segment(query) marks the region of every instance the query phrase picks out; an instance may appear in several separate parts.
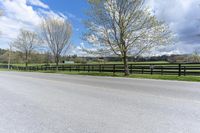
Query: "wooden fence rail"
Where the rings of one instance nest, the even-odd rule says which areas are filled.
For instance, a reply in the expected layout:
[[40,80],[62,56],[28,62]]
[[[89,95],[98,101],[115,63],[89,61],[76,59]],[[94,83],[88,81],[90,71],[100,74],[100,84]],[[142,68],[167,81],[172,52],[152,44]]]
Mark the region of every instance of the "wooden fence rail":
[[[129,64],[129,69],[131,74],[149,74],[172,75],[185,76],[187,75],[200,76],[200,63],[193,63],[189,64]],[[124,69],[123,64],[88,64],[84,65],[60,65],[58,68],[59,71],[67,71],[88,72],[102,72],[119,73],[123,73],[124,71]],[[11,65],[10,68],[14,70],[27,71],[54,71],[56,70],[56,66],[29,66],[26,70],[26,67],[18,66]],[[9,66],[4,65],[0,65],[0,68],[6,68]]]

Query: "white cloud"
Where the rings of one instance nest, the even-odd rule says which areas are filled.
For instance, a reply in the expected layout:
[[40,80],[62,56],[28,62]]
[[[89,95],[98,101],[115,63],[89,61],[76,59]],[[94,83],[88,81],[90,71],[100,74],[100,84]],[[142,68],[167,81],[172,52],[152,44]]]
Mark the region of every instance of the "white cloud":
[[170,27],[173,32],[177,35],[179,40],[177,44],[174,47],[174,51],[178,51],[178,50],[182,53],[188,53],[193,51],[195,47],[200,46],[200,36],[199,38],[200,30],[200,21],[199,23],[200,15],[199,17],[200,8],[199,3],[200,5],[200,0],[149,0],[148,2],[148,6],[153,10],[156,16],[160,19],[165,21]]
[[65,55],[73,55],[84,56],[88,56],[88,52],[87,54],[84,50],[83,52],[84,44],[85,43],[80,43],[80,45],[78,46],[73,45],[70,49],[70,52]]
[[[65,16],[55,12],[49,9],[47,11],[48,6],[40,1],[41,0],[0,0],[0,4],[4,11],[4,13],[2,17],[0,17],[0,29],[1,33],[0,40],[0,46],[1,48],[5,48],[9,46],[7,44],[13,39],[17,37],[18,33],[21,28],[29,30],[36,30],[37,26],[41,23],[42,17],[47,16],[54,16],[64,18]],[[34,6],[43,7],[41,8],[34,7]]]
[[82,22],[82,19],[73,14],[69,12],[65,12],[66,15],[71,19],[73,19],[79,22]]
[[28,6],[26,2],[26,0],[17,0],[13,1],[9,0],[5,1],[2,0],[0,1],[3,7],[4,11],[5,18],[6,17],[12,19],[12,20],[24,23],[33,24],[37,24],[39,22],[40,18],[37,14],[38,13],[34,11],[32,6]]
[[[165,21],[170,25],[170,27],[175,34],[177,34],[180,40],[171,50],[175,53],[185,53],[192,52],[194,48],[199,47],[200,45],[200,37],[197,35],[200,35],[200,20],[199,22],[200,16],[199,14],[200,10],[200,0],[148,0],[148,7],[152,8],[158,18]],[[42,16],[52,16],[61,17],[67,19],[67,18],[64,14],[68,14],[67,15],[70,19],[74,19],[80,22],[81,19],[70,13],[66,12],[63,14],[59,13],[52,11],[48,5],[44,3],[40,0],[0,0],[0,4],[4,11],[4,16],[0,17],[0,30],[2,34],[0,37],[0,47],[6,48],[10,40],[18,35],[18,31],[22,28],[25,28],[30,30],[34,30],[40,24]],[[80,47],[77,47],[75,53],[80,52]],[[96,38],[90,37],[91,41],[95,41]],[[79,28],[76,28],[76,31],[79,31]],[[168,53],[172,53],[169,50]]]
[[40,7],[47,9],[49,9],[49,6],[45,4],[39,0],[28,0],[28,4],[29,3],[32,5]]

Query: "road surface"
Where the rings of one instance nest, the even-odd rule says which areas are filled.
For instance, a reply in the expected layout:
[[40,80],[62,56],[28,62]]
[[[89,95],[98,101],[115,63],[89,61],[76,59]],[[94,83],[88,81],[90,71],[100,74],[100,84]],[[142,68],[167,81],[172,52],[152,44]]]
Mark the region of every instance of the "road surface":
[[0,133],[200,133],[200,83],[169,81],[134,79],[119,78],[101,77],[77,76],[53,74],[31,73],[5,72],[0,72]]

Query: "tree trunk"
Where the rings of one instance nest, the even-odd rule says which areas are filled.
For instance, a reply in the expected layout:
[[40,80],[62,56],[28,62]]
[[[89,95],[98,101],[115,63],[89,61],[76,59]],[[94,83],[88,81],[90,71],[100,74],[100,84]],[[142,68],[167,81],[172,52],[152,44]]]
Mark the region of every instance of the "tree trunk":
[[28,63],[27,62],[25,63],[26,69],[27,71],[28,69]]
[[56,57],[55,61],[56,63],[56,71],[58,71],[59,63],[59,57]]
[[56,65],[56,71],[58,71],[59,64],[57,60]]
[[124,74],[125,76],[129,76],[130,74],[128,65],[128,61],[126,52],[124,52],[123,62],[124,64]]
[[25,57],[26,55],[25,60],[25,66],[27,71],[28,69],[28,53],[26,53]]
[[9,49],[9,53],[8,66],[8,70],[10,70],[11,60],[11,48]]

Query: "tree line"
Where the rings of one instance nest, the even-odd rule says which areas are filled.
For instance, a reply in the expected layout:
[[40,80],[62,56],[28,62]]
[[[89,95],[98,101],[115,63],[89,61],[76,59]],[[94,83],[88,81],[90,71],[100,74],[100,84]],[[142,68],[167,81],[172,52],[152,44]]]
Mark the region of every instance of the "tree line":
[[[192,54],[166,55],[158,56],[153,56],[147,57],[139,56],[136,60],[134,56],[130,56],[127,58],[128,62],[145,62],[160,61],[172,63],[200,63],[200,58],[199,53],[195,53],[195,52]],[[97,63],[101,64],[111,62],[117,62],[121,63],[121,58],[116,56],[97,57],[91,56],[86,57],[82,56],[74,55],[62,55],[60,58],[60,62],[63,64],[64,61],[70,61],[79,64],[84,64]],[[24,53],[23,53],[19,51],[11,51],[3,49],[0,49],[0,63],[7,64],[8,64],[9,60],[9,53],[10,55],[10,61],[14,64],[23,64],[25,61]],[[49,52],[45,52],[43,53],[35,51],[33,51],[30,56],[30,60],[29,63],[34,64],[38,64],[51,65],[53,62],[54,64],[54,59],[53,55]]]

